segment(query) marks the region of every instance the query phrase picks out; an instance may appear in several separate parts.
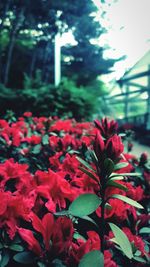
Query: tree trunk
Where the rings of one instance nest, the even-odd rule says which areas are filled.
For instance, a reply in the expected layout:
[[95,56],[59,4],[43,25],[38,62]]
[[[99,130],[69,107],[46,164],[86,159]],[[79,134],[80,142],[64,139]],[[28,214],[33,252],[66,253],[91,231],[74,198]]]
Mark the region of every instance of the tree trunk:
[[29,76],[31,78],[33,78],[33,76],[35,68],[37,56],[37,45],[34,50],[32,58],[30,67]]
[[4,77],[4,85],[7,86],[9,75],[10,68],[11,64],[12,56],[15,43],[17,35],[18,32],[23,23],[24,19],[24,9],[22,9],[16,18],[16,22],[13,29],[12,29],[8,51],[6,62],[5,72]]
[[[1,14],[1,19],[0,30],[0,34],[2,34],[3,26],[4,22],[6,18],[7,14],[8,11],[10,6],[10,1],[12,0],[7,0],[7,2],[5,6],[5,8],[3,14]],[[2,50],[0,50],[0,83],[2,80]]]

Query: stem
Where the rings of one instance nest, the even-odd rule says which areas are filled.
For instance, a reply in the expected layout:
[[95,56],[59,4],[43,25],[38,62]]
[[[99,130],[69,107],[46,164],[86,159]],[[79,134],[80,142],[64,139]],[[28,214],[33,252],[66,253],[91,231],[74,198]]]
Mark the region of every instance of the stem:
[[105,188],[104,184],[102,190],[101,195],[102,199],[101,208],[101,252],[104,253],[104,243],[105,239],[104,241],[105,231]]

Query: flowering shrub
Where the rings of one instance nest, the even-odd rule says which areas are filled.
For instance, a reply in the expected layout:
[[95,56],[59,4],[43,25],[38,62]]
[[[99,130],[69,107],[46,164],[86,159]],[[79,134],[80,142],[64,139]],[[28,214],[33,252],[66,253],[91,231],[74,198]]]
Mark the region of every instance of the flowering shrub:
[[149,232],[149,225],[150,221],[149,208],[150,170],[148,163],[148,157],[145,152],[138,158],[130,154],[124,154],[124,147],[120,137],[117,132],[117,123],[106,119],[92,123],[78,123],[74,120],[61,120],[57,118],[33,117],[29,111],[15,121],[0,120],[0,197],[1,201],[0,210],[0,267],[28,265],[26,266],[53,267],[86,267],[149,266]]

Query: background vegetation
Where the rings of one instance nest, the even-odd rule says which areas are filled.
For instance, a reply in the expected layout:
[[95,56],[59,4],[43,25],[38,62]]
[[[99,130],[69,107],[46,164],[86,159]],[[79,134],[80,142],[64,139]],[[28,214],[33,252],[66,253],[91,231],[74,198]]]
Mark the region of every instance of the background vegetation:
[[[0,3],[0,66],[1,97],[1,112],[5,112],[7,108],[19,113],[27,109],[43,114],[50,112],[57,114],[74,116],[79,119],[83,118],[88,119],[93,111],[101,110],[99,100],[105,91],[104,86],[98,79],[100,75],[109,72],[115,61],[112,59],[107,60],[103,58],[103,54],[104,48],[95,44],[94,40],[103,34],[105,30],[95,19],[95,13],[97,9],[92,0],[82,2],[63,0],[65,1],[45,0],[22,1],[18,0],[2,0]],[[61,58],[62,74],[65,79],[58,88],[54,88],[54,37],[58,31],[62,33],[70,31],[73,33],[76,43],[63,46]]]

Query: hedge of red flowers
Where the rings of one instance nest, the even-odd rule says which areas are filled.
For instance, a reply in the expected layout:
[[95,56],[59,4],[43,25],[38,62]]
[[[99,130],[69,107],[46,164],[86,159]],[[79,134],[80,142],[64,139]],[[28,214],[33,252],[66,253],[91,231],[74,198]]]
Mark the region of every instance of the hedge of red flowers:
[[20,266],[59,267],[100,267],[149,266],[150,222],[149,205],[150,171],[147,153],[137,156],[124,153],[124,146],[118,131],[117,122],[106,119],[100,121],[96,120],[95,123],[84,122],[78,123],[74,120],[62,120],[57,118],[33,117],[29,111],[15,121],[0,119],[0,247],[0,267]]

